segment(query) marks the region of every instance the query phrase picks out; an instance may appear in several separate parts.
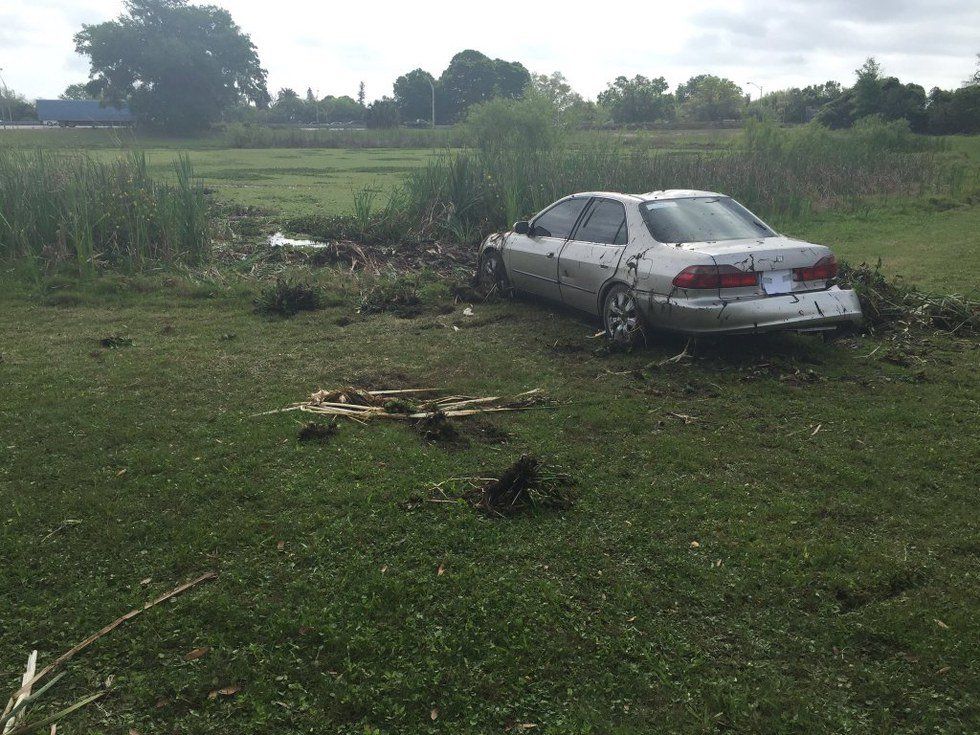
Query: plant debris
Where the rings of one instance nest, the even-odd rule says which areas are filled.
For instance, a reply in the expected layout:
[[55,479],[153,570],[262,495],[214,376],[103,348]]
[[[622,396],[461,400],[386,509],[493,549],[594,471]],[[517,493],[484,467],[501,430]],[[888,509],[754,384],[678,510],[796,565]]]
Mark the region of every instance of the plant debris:
[[541,389],[534,389],[509,397],[501,396],[473,397],[461,395],[450,395],[437,398],[419,399],[423,395],[437,394],[441,390],[430,388],[418,388],[383,390],[368,390],[349,386],[341,389],[319,390],[313,393],[307,401],[292,404],[285,408],[259,413],[258,416],[297,410],[316,414],[347,418],[362,422],[375,418],[419,421],[432,418],[439,414],[448,419],[498,412],[525,410],[541,403]]
[[461,498],[474,508],[492,517],[509,517],[534,508],[565,509],[571,506],[573,500],[571,492],[573,483],[570,477],[555,468],[546,466],[535,456],[523,453],[515,462],[495,477],[454,478],[433,485],[427,502],[442,503],[452,503]]
[[171,590],[121,616],[67,651],[39,671],[36,671],[37,651],[32,652],[22,679],[21,687],[12,694],[0,718],[0,726],[4,735],[19,735],[34,731],[43,726],[48,725],[107,694],[112,677],[106,678],[106,689],[85,697],[66,708],[44,719],[31,723],[16,725],[15,723],[23,720],[27,705],[33,703],[65,674],[54,676],[45,685],[34,691],[34,685],[69,661],[74,656],[123,624],[149,609],[172,599],[198,584],[218,578],[216,572],[208,572]]
[[126,347],[130,347],[134,345],[134,340],[129,337],[121,335],[113,334],[99,340],[100,346],[107,349],[114,349]]
[[980,301],[957,295],[936,295],[923,292],[913,287],[904,285],[899,279],[888,280],[881,270],[881,260],[873,267],[866,263],[855,267],[842,262],[838,282],[843,288],[852,288],[857,292],[866,324],[873,329],[887,327],[916,327],[942,330],[954,335],[980,332]]
[[312,421],[306,422],[300,429],[298,433],[298,441],[305,443],[311,442],[326,443],[338,433],[338,426],[335,419],[327,423]]

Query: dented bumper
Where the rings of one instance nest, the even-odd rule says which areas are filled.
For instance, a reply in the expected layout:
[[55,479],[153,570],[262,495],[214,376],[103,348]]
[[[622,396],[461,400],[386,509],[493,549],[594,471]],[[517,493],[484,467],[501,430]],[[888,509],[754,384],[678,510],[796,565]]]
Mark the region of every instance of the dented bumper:
[[725,300],[716,295],[697,297],[679,298],[649,293],[637,292],[639,306],[652,327],[689,334],[739,334],[783,330],[806,330],[832,327],[850,323],[861,323],[862,314],[857,294],[852,290],[845,290],[834,286],[825,290],[775,296]]

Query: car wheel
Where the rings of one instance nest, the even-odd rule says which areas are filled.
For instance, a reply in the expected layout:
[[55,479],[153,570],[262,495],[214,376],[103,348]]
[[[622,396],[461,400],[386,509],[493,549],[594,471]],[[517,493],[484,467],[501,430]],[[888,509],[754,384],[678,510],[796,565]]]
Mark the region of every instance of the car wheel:
[[508,282],[502,259],[498,251],[491,250],[484,253],[481,257],[478,277],[481,284],[487,287],[497,286],[501,288],[506,288]]
[[605,296],[603,304],[603,321],[607,337],[615,344],[629,347],[637,344],[644,336],[643,324],[637,301],[631,289],[624,285],[618,284],[611,287]]

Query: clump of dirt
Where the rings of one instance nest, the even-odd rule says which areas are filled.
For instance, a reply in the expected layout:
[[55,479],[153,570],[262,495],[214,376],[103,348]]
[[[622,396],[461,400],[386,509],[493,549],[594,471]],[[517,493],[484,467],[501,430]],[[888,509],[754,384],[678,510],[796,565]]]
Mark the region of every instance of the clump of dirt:
[[332,421],[328,423],[313,421],[309,421],[302,426],[298,433],[298,440],[303,443],[326,443],[332,439],[338,432],[338,426],[336,421]]
[[416,421],[414,427],[421,437],[427,441],[445,445],[462,444],[466,442],[453,422],[441,411],[436,411],[430,415]]
[[100,346],[107,349],[116,349],[126,347],[130,347],[134,345],[134,340],[131,338],[123,335],[113,334],[99,340]]
[[495,478],[471,488],[464,496],[472,506],[493,517],[512,516],[536,507],[541,508],[564,509],[571,506],[571,480],[565,475],[546,468],[537,457],[523,453],[518,459]]

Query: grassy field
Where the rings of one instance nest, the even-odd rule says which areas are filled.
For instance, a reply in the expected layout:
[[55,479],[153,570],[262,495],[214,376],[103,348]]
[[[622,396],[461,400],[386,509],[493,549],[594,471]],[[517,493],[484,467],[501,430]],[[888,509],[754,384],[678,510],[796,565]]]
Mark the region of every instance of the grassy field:
[[[976,508],[980,390],[977,340],[915,330],[908,340],[888,331],[829,342],[797,335],[697,341],[691,359],[665,363],[686,343],[666,337],[633,354],[608,354],[590,337],[597,325],[572,313],[523,300],[431,305],[414,319],[358,313],[360,279],[318,269],[330,306],[286,320],[258,316],[251,305],[259,284],[223,269],[25,283],[13,265],[0,275],[0,609],[0,675],[13,690],[30,649],[38,648],[43,664],[133,607],[209,569],[220,578],[140,616],[78,656],[35,717],[115,681],[105,699],[64,719],[64,732],[613,733],[971,733],[980,730],[980,528]],[[906,202],[861,213],[778,223],[783,232],[828,243],[851,262],[884,258],[885,269],[938,292],[977,290],[980,206]],[[407,150],[207,150],[190,150],[195,167],[220,198],[286,215],[346,205],[359,184],[386,187],[430,153]],[[347,424],[326,444],[299,443],[297,414],[255,415],[348,383],[378,387],[439,386],[455,393],[501,395],[542,387],[548,407],[458,425],[463,439],[447,445],[425,441],[406,424]],[[533,452],[575,478],[572,508],[492,521],[466,505],[417,502],[435,481],[501,471],[523,452]],[[150,166],[163,175],[174,151],[151,150]]]

